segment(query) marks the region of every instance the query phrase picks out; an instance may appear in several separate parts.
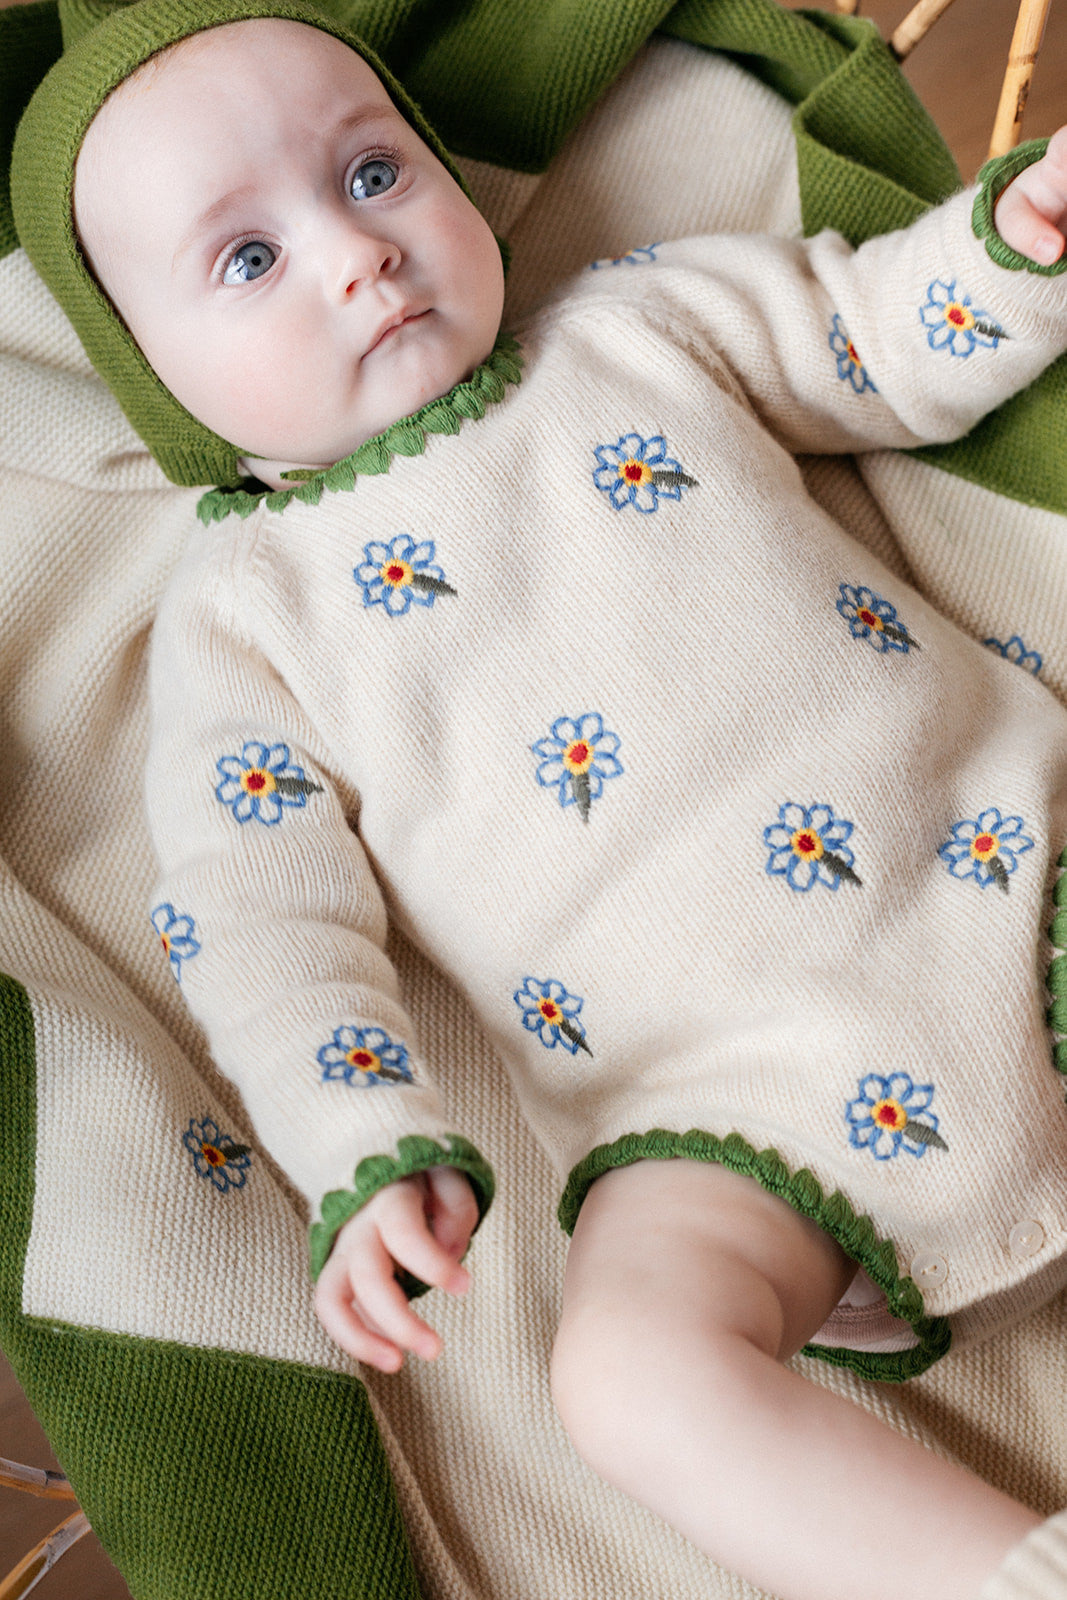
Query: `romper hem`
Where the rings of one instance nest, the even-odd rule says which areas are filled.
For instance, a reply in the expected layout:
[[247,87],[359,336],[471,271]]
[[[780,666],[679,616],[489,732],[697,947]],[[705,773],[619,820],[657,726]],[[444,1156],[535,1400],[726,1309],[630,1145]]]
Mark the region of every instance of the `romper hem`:
[[847,1367],[866,1379],[901,1383],[926,1370],[948,1352],[952,1335],[947,1318],[926,1316],[922,1294],[910,1276],[901,1275],[893,1241],[879,1238],[870,1217],[856,1212],[840,1190],[827,1195],[811,1171],[803,1167],[792,1173],[774,1149],[756,1150],[736,1132],[722,1137],[694,1128],[683,1134],[654,1128],[642,1134],[627,1134],[611,1143],[597,1146],[570,1171],[558,1208],[560,1226],[571,1235],[590,1185],[608,1170],[648,1159],[693,1159],[716,1163],[754,1179],[766,1190],[777,1195],[833,1237],[885,1295],[889,1313],[912,1327],[917,1343],[907,1350],[888,1352],[858,1350],[836,1345],[805,1344],[801,1353],[836,1366]]

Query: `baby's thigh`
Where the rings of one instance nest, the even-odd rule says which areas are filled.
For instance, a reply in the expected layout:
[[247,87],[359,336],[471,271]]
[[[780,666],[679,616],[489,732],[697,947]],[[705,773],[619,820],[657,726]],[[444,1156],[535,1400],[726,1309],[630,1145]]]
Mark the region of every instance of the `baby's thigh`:
[[590,1189],[578,1218],[568,1259],[556,1360],[573,1344],[607,1340],[612,1347],[683,1349],[692,1341],[741,1338],[773,1358],[788,1359],[819,1329],[843,1294],[856,1268],[832,1238],[754,1180],[719,1165],[684,1159],[643,1160],[605,1173]]

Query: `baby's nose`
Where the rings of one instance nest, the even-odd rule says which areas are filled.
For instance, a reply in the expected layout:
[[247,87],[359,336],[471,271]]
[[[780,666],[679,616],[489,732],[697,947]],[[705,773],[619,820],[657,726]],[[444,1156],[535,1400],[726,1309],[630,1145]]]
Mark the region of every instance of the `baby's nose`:
[[337,267],[337,283],[342,298],[351,299],[363,285],[395,270],[400,260],[400,250],[392,241],[360,232],[349,233],[343,245]]

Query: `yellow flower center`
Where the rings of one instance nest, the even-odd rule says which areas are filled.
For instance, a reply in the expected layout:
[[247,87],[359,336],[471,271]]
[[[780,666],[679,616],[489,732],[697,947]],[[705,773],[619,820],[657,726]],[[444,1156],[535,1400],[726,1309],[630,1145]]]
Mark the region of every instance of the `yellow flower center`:
[[242,788],[249,794],[255,796],[272,793],[277,787],[274,775],[265,769],[257,768],[250,768],[242,773],[240,781]]
[[884,631],[884,625],[882,619],[867,608],[859,608],[858,613],[859,619],[870,628],[876,631]]
[[592,745],[587,741],[579,739],[571,742],[563,753],[562,760],[568,771],[576,775],[582,775],[588,772],[595,758],[595,751]]
[[800,829],[793,834],[791,842],[794,852],[803,860],[820,859],[824,852],[823,842],[817,832],[811,829]]
[[413,570],[410,564],[398,559],[391,559],[380,568],[380,574],[385,584],[394,587],[400,587],[411,583],[413,576]]
[[376,1072],[381,1066],[380,1058],[376,1053],[363,1046],[357,1046],[347,1052],[345,1058],[349,1065],[362,1072]]
[[962,331],[969,331],[974,327],[975,317],[971,311],[958,302],[952,301],[947,304],[944,310],[944,319],[954,327]]
[[169,956],[171,947],[171,942],[169,936],[165,933],[159,935],[165,953]]
[[900,1102],[895,1099],[887,1097],[877,1102],[873,1108],[872,1115],[874,1122],[880,1127],[886,1128],[892,1131],[901,1131],[907,1123],[907,1114]]
[[974,859],[984,863],[999,852],[999,839],[994,833],[980,833],[970,845],[970,853]]
[[618,477],[633,486],[639,486],[648,483],[652,476],[652,469],[643,461],[632,457],[620,464],[618,471]]
[[856,367],[861,365],[860,358],[856,349],[851,340],[847,340],[846,343],[848,357]]

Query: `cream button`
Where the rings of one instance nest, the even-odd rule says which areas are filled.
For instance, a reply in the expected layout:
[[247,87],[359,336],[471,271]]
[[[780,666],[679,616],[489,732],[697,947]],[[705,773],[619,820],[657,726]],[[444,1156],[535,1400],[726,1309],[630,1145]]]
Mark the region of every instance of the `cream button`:
[[1015,1223],[1008,1236],[1008,1248],[1014,1256],[1024,1258],[1032,1256],[1040,1251],[1045,1243],[1045,1232],[1040,1223],[1035,1220],[1030,1219]]
[[949,1270],[947,1260],[933,1252],[925,1251],[916,1255],[911,1264],[910,1274],[917,1287],[921,1290],[939,1287],[947,1278]]

